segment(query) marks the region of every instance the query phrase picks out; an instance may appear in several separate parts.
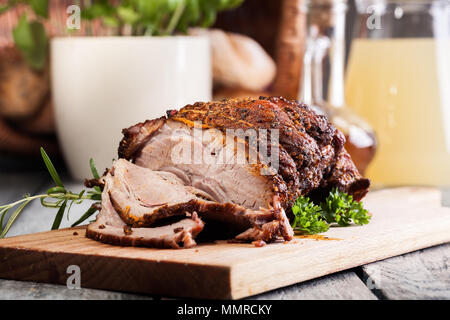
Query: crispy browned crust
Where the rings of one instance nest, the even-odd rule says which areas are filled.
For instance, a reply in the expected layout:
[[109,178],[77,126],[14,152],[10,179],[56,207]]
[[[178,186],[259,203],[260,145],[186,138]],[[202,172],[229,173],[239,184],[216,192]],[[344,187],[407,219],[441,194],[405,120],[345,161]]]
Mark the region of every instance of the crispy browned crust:
[[[322,115],[318,115],[311,109],[307,105],[294,100],[289,100],[282,97],[260,97],[260,99],[269,101],[278,105],[286,112],[296,129],[300,131],[305,131],[316,140],[317,143],[321,146],[327,145],[331,143],[337,130],[331,123],[329,123],[326,117]],[[341,148],[345,142],[345,139],[340,146]]]
[[299,195],[306,195],[314,190],[334,186],[353,195],[356,199],[360,199],[367,193],[370,181],[361,176],[344,148],[345,138],[343,134],[327,121],[325,116],[318,115],[307,106],[298,102],[280,97],[260,97],[260,99],[225,99],[220,101],[204,103],[200,102],[186,106],[177,112],[171,111],[169,115],[170,119],[191,125],[195,121],[202,122],[203,125],[220,129],[224,131],[228,129],[279,129],[280,175],[286,183],[288,192],[286,198],[281,194],[281,203],[285,206]]
[[153,134],[159,130],[166,121],[165,117],[154,119],[143,122],[122,130],[124,136],[119,145],[118,154],[119,158],[122,158],[130,160],[137,155],[136,154],[145,143],[149,141]]
[[[168,119],[181,122],[193,127],[194,122],[201,122],[204,128],[211,127],[224,131],[228,129],[279,129],[279,162],[280,166],[278,174],[274,175],[273,189],[275,194],[279,196],[281,204],[285,208],[300,195],[307,195],[311,194],[320,195],[326,194],[330,188],[335,187],[352,195],[358,200],[365,196],[371,182],[361,176],[344,148],[345,138],[343,134],[327,121],[326,117],[318,115],[307,106],[298,102],[280,97],[260,97],[260,99],[225,99],[218,101],[205,103],[201,102],[186,106],[178,111],[172,110],[167,112]],[[136,157],[139,150],[164,123],[164,117],[142,123],[124,130],[124,137],[121,142],[119,150],[119,157],[132,160]]]
[[[360,201],[367,193],[370,186],[370,180],[361,176],[350,156],[344,147],[346,140],[344,134],[337,129],[329,122],[325,116],[317,115],[306,105],[294,100],[289,100],[282,97],[269,97],[271,98],[260,97],[281,105],[283,109],[289,116],[299,131],[301,131],[303,127],[309,135],[313,137],[322,149],[322,161],[321,165],[323,172],[323,177],[320,188],[325,189],[327,194],[328,189],[335,187],[342,191],[347,192],[352,195],[355,200]],[[332,147],[333,151],[326,148],[328,146]]]
[[216,102],[200,103],[186,106],[177,113],[172,115],[171,119],[189,124],[199,120],[206,125],[223,130],[230,129],[278,129],[280,145],[276,147],[280,149],[280,174],[288,187],[288,193],[283,202],[293,200],[301,194],[306,194],[319,185],[322,178],[321,157],[321,150],[313,138],[307,134],[306,129],[299,130],[300,124],[296,124],[283,109],[283,105],[273,98],[255,99],[227,99]]
[[[251,129],[280,129],[274,125],[275,122],[285,122],[292,127],[290,120],[287,116],[277,105],[263,100],[241,99],[224,99],[219,101],[205,103],[199,102],[192,105],[187,105],[178,112],[172,111],[168,113],[168,117],[172,120],[182,122],[189,126],[193,126],[194,122],[201,122],[204,127],[213,127],[224,132],[228,129],[240,129],[244,130]],[[296,163],[283,145],[278,145],[279,153],[279,160],[280,164],[278,177],[274,180],[274,190],[281,198],[284,204],[294,199],[299,195],[300,177]],[[269,155],[272,146],[268,144],[268,149]],[[283,133],[280,131],[280,140],[284,137]]]
[[343,149],[338,155],[336,159],[334,167],[330,177],[323,182],[323,187],[328,190],[334,187],[338,188],[339,190],[347,192],[352,195],[354,199],[358,201],[362,199],[367,193],[370,185],[370,180],[362,177],[359,173],[356,167],[352,161],[350,156],[345,149]]

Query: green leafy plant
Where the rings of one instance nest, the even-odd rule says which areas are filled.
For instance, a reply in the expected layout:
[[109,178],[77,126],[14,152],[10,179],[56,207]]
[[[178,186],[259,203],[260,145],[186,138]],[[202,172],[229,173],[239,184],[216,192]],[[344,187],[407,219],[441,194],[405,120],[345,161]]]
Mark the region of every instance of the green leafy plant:
[[291,209],[294,216],[294,218],[291,224],[295,232],[302,234],[313,234],[326,232],[331,224],[336,223],[340,226],[347,226],[353,223],[359,225],[369,224],[371,217],[361,202],[354,201],[352,196],[333,188],[325,200],[318,205],[314,204],[308,197],[300,196],[295,202]]
[[48,53],[48,38],[42,21],[48,18],[48,0],[10,0],[5,4],[0,6],[0,14],[19,5],[28,5],[31,9],[35,16],[35,18],[29,21],[27,14],[25,13],[21,16],[17,25],[12,32],[13,38],[17,48],[20,50],[26,62],[35,70],[41,70],[45,67]]
[[364,209],[361,202],[354,201],[352,196],[338,190],[334,188],[327,197],[324,202],[321,203],[322,213],[322,217],[329,223],[336,223],[341,226],[347,226],[353,223],[359,225],[363,225],[369,223],[371,217],[366,209]]
[[[111,35],[125,35],[142,36],[146,35],[159,36],[167,36],[176,33],[186,33],[189,27],[209,27],[214,24],[218,12],[235,8],[242,4],[243,0],[125,0],[119,1],[97,0],[75,1],[81,8],[81,17],[86,23],[86,31],[90,32],[90,21],[99,20],[110,30]],[[0,5],[0,14],[19,5],[28,5],[36,17],[32,20],[28,19],[26,13],[22,15],[17,26],[13,29],[13,37],[16,45],[32,68],[39,70],[44,69],[47,58],[48,41],[43,22],[49,15],[49,0],[10,0],[4,5]]]
[[309,198],[305,197],[299,197],[292,208],[292,212],[294,215],[294,219],[291,225],[295,232],[303,234],[313,234],[326,232],[329,228],[329,225],[322,219],[321,212],[322,210],[320,206],[318,206],[311,202]]
[[[43,194],[31,196],[26,194],[23,199],[7,205],[0,206],[0,238],[4,238],[14,223],[29,203],[34,200],[40,199],[41,204],[45,207],[58,209],[51,230],[59,229],[65,213],[68,217],[71,208],[73,204],[81,204],[84,200],[101,201],[101,191],[99,187],[94,187],[93,190],[83,190],[79,193],[74,193],[66,189],[51,160],[43,148],[41,148],[41,155],[48,171],[55,185],[49,189]],[[98,209],[98,202],[95,202],[72,226],[72,227],[80,224],[93,215]],[[91,158],[90,165],[94,178],[98,179],[99,176],[93,160]],[[5,224],[4,222],[5,218],[10,210],[14,210]]]

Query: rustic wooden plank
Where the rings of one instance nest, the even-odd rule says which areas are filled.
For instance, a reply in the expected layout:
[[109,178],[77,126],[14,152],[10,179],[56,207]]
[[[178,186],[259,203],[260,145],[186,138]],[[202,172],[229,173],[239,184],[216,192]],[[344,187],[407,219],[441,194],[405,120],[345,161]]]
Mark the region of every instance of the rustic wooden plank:
[[[450,299],[450,269],[449,265],[450,255],[450,244],[447,244],[439,246],[433,247],[366,265],[362,267],[363,277],[368,280],[368,284],[380,297],[390,299]],[[450,207],[450,188],[444,188],[442,191],[442,201],[438,201],[444,206]]]
[[[189,257],[181,261],[172,261],[164,256],[173,254],[175,250],[163,250],[143,248],[132,248],[116,247],[104,244],[85,238],[84,229],[80,227],[75,229],[68,229],[22,236],[17,239],[11,238],[5,239],[0,242],[8,242],[15,239],[13,248],[0,248],[0,278],[65,284],[68,278],[67,270],[68,266],[75,265],[80,267],[81,273],[81,287],[86,288],[93,288],[100,289],[174,296],[189,296],[198,297],[207,296],[219,298],[230,298],[229,268],[225,266],[209,266],[205,264],[189,262]],[[38,251],[26,249],[19,250],[32,243],[45,246],[45,250]],[[178,251],[194,257],[202,254],[196,252],[197,248]],[[127,251],[133,256],[126,256]]]
[[376,300],[377,298],[367,287],[355,273],[351,271],[345,271],[334,274],[291,286],[286,287],[266,293],[248,298],[252,300],[357,300]]
[[176,296],[186,296],[204,298],[242,298],[311,279],[408,252],[450,241],[450,209],[438,207],[428,203],[421,204],[416,200],[422,196],[421,190],[404,188],[388,191],[380,202],[376,191],[364,202],[373,215],[371,224],[362,227],[332,228],[326,235],[342,240],[317,241],[312,239],[296,239],[288,243],[274,243],[261,248],[255,248],[249,244],[231,244],[224,242],[200,245],[196,248],[180,250],[166,250],[142,248],[125,248],[106,245],[84,238],[84,229],[77,229],[78,235],[73,235],[74,230],[62,230],[9,238],[0,241],[0,277],[12,279],[58,283],[66,283],[65,269],[69,263],[82,267],[85,287],[108,289]]
[[22,281],[6,280],[0,279],[0,299],[5,300],[13,299],[14,300],[143,300],[152,299],[152,297],[146,296],[109,291],[90,289],[68,289],[67,286]]
[[[328,299],[332,300],[347,299],[355,299],[372,300],[377,298],[361,279],[353,272],[347,271],[330,275],[291,286],[286,287],[256,296],[248,298],[250,299],[267,300],[280,300],[284,299],[297,300],[315,300]],[[406,197],[401,200],[412,202],[416,201],[421,204],[426,203],[432,205],[439,206],[442,201],[441,190],[434,188],[419,187],[414,190],[420,191],[420,197]],[[383,201],[387,193],[378,191],[374,199]],[[397,188],[395,191],[400,195],[403,188]],[[391,189],[388,193],[392,193]]]
[[363,199],[363,203],[370,207],[370,203],[383,202],[389,201],[389,205],[395,205],[395,207],[409,207],[417,205],[424,205],[434,207],[438,207],[442,206],[443,196],[442,190],[431,187],[396,187],[398,188],[383,189],[375,191],[371,191],[366,198]]
[[365,279],[367,278],[369,286],[382,298],[389,299],[450,299],[450,244],[447,244],[418,251],[400,256],[369,264],[362,267]]
[[[301,284],[292,286],[257,296],[253,299],[348,299],[372,299],[375,297],[364,285],[354,273],[347,272],[342,274],[340,273]],[[13,298],[26,299],[132,299],[138,299],[146,296],[140,296],[128,294],[121,294],[113,292],[92,289],[68,290],[65,286],[46,284],[40,284],[33,282],[22,282],[10,280],[0,280],[0,298],[5,299]],[[11,235],[24,234],[49,230],[53,217],[54,210],[40,207],[40,204],[36,203],[29,212],[33,214],[22,220],[22,222],[18,221],[16,228]],[[65,182],[65,184],[70,190],[77,191],[83,188],[82,184],[78,183]],[[76,205],[72,210],[71,217],[78,217],[84,209]],[[37,192],[44,192],[51,184],[46,184]],[[17,194],[14,191],[10,193],[13,197]],[[26,222],[32,221],[32,223],[24,223]]]

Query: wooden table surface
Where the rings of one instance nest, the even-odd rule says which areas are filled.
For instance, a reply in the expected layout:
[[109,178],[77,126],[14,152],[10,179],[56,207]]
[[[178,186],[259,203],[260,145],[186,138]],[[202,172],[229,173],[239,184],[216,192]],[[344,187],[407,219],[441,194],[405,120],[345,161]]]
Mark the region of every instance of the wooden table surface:
[[[288,299],[429,299],[450,299],[450,243],[434,247],[373,263],[349,270],[280,289],[249,298],[261,300]],[[125,293],[88,289],[71,290],[64,286],[7,280],[0,279],[0,299],[156,299],[160,299],[165,297],[152,297]],[[48,175],[43,169],[39,170],[33,165],[16,164],[10,160],[6,162],[0,159],[0,204],[10,203],[27,193],[33,194],[45,192],[51,185],[51,181]],[[22,214],[10,230],[8,236],[12,236],[49,230],[52,224],[56,210],[41,207],[39,200],[29,206]],[[61,227],[69,227],[89,205],[88,201],[79,206],[74,206],[71,211],[69,220],[64,218]],[[442,190],[443,205],[450,207],[450,189],[446,188]],[[81,190],[82,185],[63,178],[67,187],[73,191]]]

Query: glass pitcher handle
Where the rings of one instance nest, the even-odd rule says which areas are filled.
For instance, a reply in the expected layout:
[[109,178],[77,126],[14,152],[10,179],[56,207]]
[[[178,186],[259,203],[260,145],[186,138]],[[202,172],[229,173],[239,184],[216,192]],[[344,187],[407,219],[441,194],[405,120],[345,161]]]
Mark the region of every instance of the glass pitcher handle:
[[311,29],[309,36],[306,41],[305,52],[303,60],[303,73],[301,91],[299,95],[300,99],[314,109],[318,114],[324,114],[325,112],[323,108],[324,104],[323,97],[323,61],[328,51],[330,43],[330,39],[326,36],[322,35],[318,35],[318,30]]

